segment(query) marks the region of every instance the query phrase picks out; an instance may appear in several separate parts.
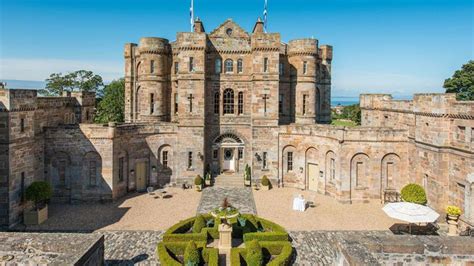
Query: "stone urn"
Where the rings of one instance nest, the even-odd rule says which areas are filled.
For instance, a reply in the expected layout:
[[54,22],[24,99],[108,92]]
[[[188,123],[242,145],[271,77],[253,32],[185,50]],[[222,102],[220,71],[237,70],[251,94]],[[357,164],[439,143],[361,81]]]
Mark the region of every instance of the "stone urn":
[[451,236],[456,236],[458,235],[457,228],[458,230],[458,225],[459,215],[447,215],[448,231],[448,235]]

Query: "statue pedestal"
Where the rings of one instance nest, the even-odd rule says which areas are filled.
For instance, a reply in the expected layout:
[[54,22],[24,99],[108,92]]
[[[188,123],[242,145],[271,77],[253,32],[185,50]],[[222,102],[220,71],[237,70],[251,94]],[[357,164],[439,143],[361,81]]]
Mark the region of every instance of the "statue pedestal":
[[218,250],[219,249],[229,249],[229,251],[232,247],[232,226],[231,226],[227,224],[220,224],[218,228],[219,234]]
[[449,218],[447,222],[448,224],[448,236],[457,236],[458,234],[457,230],[458,226],[458,221],[456,220],[449,220]]

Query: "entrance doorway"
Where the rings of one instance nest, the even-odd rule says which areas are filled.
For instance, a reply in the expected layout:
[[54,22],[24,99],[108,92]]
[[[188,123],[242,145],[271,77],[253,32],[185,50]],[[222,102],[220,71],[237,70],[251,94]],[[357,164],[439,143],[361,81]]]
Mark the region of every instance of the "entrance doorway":
[[147,163],[145,162],[138,162],[136,165],[136,187],[137,191],[144,191],[146,188],[146,177]]
[[230,172],[234,172],[235,170],[235,164],[234,153],[234,149],[232,148],[224,148],[223,150],[224,152],[223,157],[224,155],[223,162],[223,171]]
[[245,146],[241,138],[232,133],[226,133],[217,137],[213,142],[212,148],[213,152],[212,171],[219,173],[238,173],[242,167],[244,151]]
[[319,167],[317,164],[309,163],[308,164],[307,168],[308,170],[307,175],[308,185],[308,189],[312,191],[317,191],[318,185]]

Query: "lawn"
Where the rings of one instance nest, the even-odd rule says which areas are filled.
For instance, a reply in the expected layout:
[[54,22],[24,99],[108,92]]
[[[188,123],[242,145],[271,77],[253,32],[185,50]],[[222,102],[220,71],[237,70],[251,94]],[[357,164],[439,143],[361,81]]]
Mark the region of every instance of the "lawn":
[[350,120],[332,120],[332,123],[330,124],[337,126],[354,127],[358,125],[354,122]]

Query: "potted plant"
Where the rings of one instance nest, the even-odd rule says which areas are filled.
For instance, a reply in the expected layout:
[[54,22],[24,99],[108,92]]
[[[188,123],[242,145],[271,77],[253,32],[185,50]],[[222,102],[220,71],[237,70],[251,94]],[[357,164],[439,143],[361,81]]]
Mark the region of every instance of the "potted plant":
[[201,176],[199,175],[198,174],[195,178],[194,183],[197,191],[201,191],[202,189],[203,180]]
[[263,186],[261,186],[263,190],[269,190],[271,186],[271,185],[270,181],[266,175],[264,175],[261,180],[261,185]]
[[211,175],[208,171],[205,176],[205,185],[207,186],[211,186]]
[[457,235],[458,221],[459,217],[461,214],[461,210],[459,207],[455,206],[447,206],[446,211],[447,215],[448,231],[448,235],[453,236]]
[[245,186],[249,187],[250,185],[251,187],[251,172],[250,167],[246,164],[244,172],[244,182]]
[[35,225],[40,224],[47,220],[48,216],[48,206],[45,202],[50,199],[52,195],[52,189],[49,183],[44,181],[34,181],[26,190],[26,199],[34,202],[34,210],[24,211],[24,225]]

